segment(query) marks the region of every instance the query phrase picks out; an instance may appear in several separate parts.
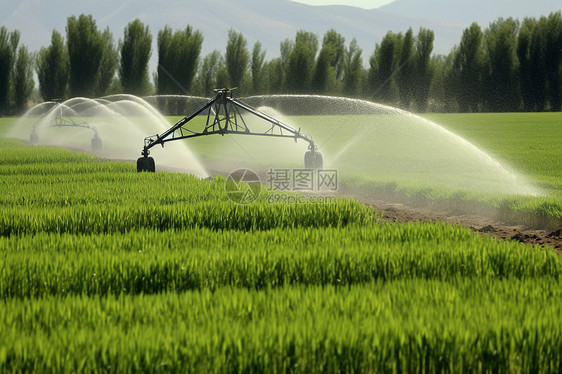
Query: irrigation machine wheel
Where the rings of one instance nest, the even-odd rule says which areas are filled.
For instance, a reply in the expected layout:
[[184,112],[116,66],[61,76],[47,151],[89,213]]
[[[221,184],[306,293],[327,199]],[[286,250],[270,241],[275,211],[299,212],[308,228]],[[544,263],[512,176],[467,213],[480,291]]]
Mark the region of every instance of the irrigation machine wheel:
[[147,161],[148,169],[149,172],[155,172],[155,162],[153,158],[151,157],[147,157]]
[[316,168],[318,169],[322,169],[323,167],[323,157],[321,153],[317,151],[315,153],[316,161],[315,159],[316,164]]
[[137,172],[155,172],[155,163],[153,158],[151,157],[143,157],[145,156],[138,158],[137,163]]
[[321,169],[323,166],[323,158],[321,153],[317,151],[310,151],[310,150],[305,153],[304,162],[306,170],[307,169]]
[[145,168],[145,158],[143,157],[137,159],[137,172],[143,172]]
[[102,139],[96,136],[92,138],[91,143],[92,151],[97,152],[102,150]]

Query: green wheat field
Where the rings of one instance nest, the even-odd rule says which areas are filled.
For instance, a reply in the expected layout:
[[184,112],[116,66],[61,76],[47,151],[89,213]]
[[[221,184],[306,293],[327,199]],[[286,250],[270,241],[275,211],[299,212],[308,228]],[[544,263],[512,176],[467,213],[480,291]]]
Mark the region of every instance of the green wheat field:
[[[208,181],[182,173],[137,173],[134,164],[103,160],[92,155],[55,147],[29,146],[19,140],[2,137],[15,120],[0,119],[0,372],[236,372],[562,372],[562,259],[553,250],[480,236],[466,227],[435,222],[387,224],[376,211],[352,199],[336,199],[324,204],[269,203],[267,189],[253,204],[239,205],[227,199],[224,176]],[[427,117],[453,131],[517,169],[545,192],[546,196],[502,199],[465,195],[461,198],[485,204],[504,204],[517,215],[538,217],[556,227],[562,218],[562,114],[510,114],[432,115]],[[209,155],[212,147],[207,140],[191,146],[195,154]],[[416,185],[395,185],[394,193],[415,194]],[[448,199],[448,193],[424,191],[426,199]]]

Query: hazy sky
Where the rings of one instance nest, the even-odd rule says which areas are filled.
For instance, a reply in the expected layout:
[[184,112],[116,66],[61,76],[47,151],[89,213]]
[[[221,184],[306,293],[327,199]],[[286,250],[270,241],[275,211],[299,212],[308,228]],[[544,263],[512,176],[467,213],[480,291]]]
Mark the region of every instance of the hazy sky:
[[311,5],[346,5],[364,8],[369,9],[377,8],[383,5],[393,2],[395,0],[290,0],[293,1],[303,3]]

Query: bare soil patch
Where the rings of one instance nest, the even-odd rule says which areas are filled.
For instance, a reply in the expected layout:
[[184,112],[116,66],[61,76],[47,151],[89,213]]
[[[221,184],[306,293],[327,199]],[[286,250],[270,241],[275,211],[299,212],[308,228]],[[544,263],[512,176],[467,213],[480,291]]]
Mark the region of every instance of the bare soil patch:
[[360,197],[359,200],[366,204],[383,213],[383,220],[389,222],[441,221],[452,224],[460,224],[469,228],[479,235],[485,235],[497,238],[503,240],[515,240],[526,244],[552,247],[558,254],[562,254],[562,228],[554,229],[545,229],[527,226],[510,222],[505,222],[494,216],[489,214],[478,214],[452,210],[409,206],[403,203],[398,203]]

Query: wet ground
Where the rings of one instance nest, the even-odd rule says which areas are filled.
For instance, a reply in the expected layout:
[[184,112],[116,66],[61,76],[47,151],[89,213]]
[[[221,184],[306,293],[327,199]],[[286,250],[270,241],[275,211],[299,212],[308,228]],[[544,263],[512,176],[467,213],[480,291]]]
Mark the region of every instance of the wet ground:
[[530,227],[512,222],[505,222],[494,216],[469,213],[458,211],[431,209],[420,207],[414,207],[401,203],[392,203],[387,201],[371,199],[361,197],[359,200],[379,211],[383,213],[383,220],[393,222],[438,221],[446,222],[452,224],[460,224],[469,228],[479,235],[485,235],[495,237],[502,240],[515,240],[526,244],[533,245],[547,246],[553,248],[558,254],[562,254],[562,228],[552,228]]

